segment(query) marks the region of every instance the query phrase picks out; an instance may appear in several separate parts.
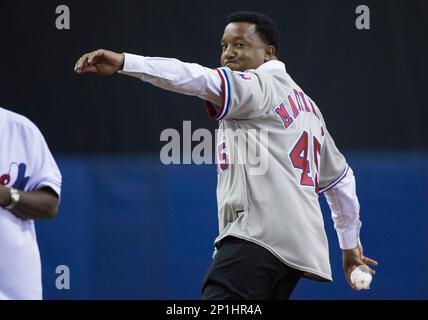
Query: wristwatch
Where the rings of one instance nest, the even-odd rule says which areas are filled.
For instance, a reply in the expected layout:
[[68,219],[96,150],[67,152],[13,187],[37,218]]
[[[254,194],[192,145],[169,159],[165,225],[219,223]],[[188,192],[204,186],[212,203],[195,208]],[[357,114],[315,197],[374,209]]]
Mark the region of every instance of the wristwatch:
[[5,208],[5,209],[10,210],[14,208],[19,201],[20,199],[20,195],[18,190],[14,188],[11,188],[9,189],[10,193],[10,203]]

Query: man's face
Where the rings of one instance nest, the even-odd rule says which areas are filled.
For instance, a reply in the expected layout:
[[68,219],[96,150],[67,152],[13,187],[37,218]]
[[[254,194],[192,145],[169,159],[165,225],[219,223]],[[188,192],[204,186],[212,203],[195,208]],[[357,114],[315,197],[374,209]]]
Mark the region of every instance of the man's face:
[[266,61],[266,49],[268,46],[256,32],[256,25],[244,22],[232,22],[225,29],[221,44],[222,49],[221,64],[224,67],[228,67],[234,71],[240,71],[242,72],[251,69],[256,69]]

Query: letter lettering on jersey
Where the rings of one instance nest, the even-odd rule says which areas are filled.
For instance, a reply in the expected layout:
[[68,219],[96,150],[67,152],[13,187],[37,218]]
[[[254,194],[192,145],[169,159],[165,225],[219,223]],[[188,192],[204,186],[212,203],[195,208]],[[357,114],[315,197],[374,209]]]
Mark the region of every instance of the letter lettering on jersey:
[[300,100],[300,97],[298,91],[294,89],[295,98],[296,98],[299,108],[299,110],[304,111],[302,104]]
[[24,190],[30,178],[25,176],[27,166],[23,163],[20,163],[18,167],[18,175],[13,187],[19,190]]
[[293,122],[293,118],[290,116],[283,103],[280,104],[280,105],[275,108],[275,114],[278,115],[282,122],[285,128],[288,128]]
[[0,178],[0,185],[6,186],[9,185],[19,190],[24,190],[30,178],[29,176],[26,176],[26,171],[27,167],[25,163],[21,163],[19,164],[14,162],[10,164],[9,172],[5,174],[2,174]]
[[298,93],[300,94],[301,99],[303,102],[305,109],[306,112],[311,112],[311,111],[308,106],[305,98],[305,94],[302,92]]
[[9,184],[9,183],[11,179],[11,178],[9,174],[5,174],[1,176],[0,179],[0,185],[6,186],[5,185]]
[[312,99],[308,99],[312,109],[312,111],[317,118],[320,119],[320,117],[316,111],[311,100]]
[[289,95],[288,98],[288,100],[293,111],[294,120],[295,119],[299,116],[299,114],[300,112],[296,106],[296,104],[293,99],[292,96]]

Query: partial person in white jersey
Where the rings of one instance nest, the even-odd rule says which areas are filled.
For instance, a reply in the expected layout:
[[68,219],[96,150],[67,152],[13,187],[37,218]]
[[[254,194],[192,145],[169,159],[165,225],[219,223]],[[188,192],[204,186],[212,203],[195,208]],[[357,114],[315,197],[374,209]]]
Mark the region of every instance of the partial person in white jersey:
[[0,300],[43,300],[41,263],[34,221],[39,220],[53,219],[57,214],[61,189],[61,174],[41,132],[28,118],[0,107],[0,148],[1,152],[0,163]]
[[[219,228],[219,235],[215,241],[216,248],[212,264],[207,273],[202,290],[202,300],[246,299],[288,299],[301,277],[322,281],[332,281],[328,244],[318,197],[324,192],[329,203],[343,256],[345,276],[352,288],[357,289],[350,281],[350,274],[357,266],[365,264],[376,265],[376,261],[364,256],[360,238],[361,223],[354,175],[345,158],[339,151],[330,135],[320,110],[315,102],[295,83],[286,70],[285,64],[279,60],[280,34],[274,22],[266,15],[255,12],[238,12],[229,16],[221,42],[221,67],[213,70],[194,63],[185,63],[175,59],[139,56],[100,49],[83,55],[76,63],[75,70],[78,74],[90,72],[100,75],[111,75],[117,72],[134,77],[166,90],[199,97],[204,100],[209,116],[220,122],[217,140],[218,182],[217,193]],[[256,149],[267,152],[267,164],[263,170],[256,171],[249,162],[239,160],[239,154],[254,153]],[[268,139],[258,139],[259,135],[250,132],[268,132]],[[245,134],[245,143],[237,142],[235,138]]]

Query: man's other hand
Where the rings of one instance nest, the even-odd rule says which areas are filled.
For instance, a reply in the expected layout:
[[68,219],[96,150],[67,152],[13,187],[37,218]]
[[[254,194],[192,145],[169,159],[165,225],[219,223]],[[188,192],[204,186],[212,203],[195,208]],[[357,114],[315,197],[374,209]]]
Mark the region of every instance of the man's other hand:
[[[343,262],[343,266],[346,278],[349,284],[353,289],[358,290],[352,283],[350,277],[351,274],[354,269],[361,265],[366,265],[377,266],[378,262],[363,255],[363,248],[360,243],[357,248],[348,250],[342,250]],[[375,274],[375,271],[370,268],[369,267],[369,271],[372,276]]]

